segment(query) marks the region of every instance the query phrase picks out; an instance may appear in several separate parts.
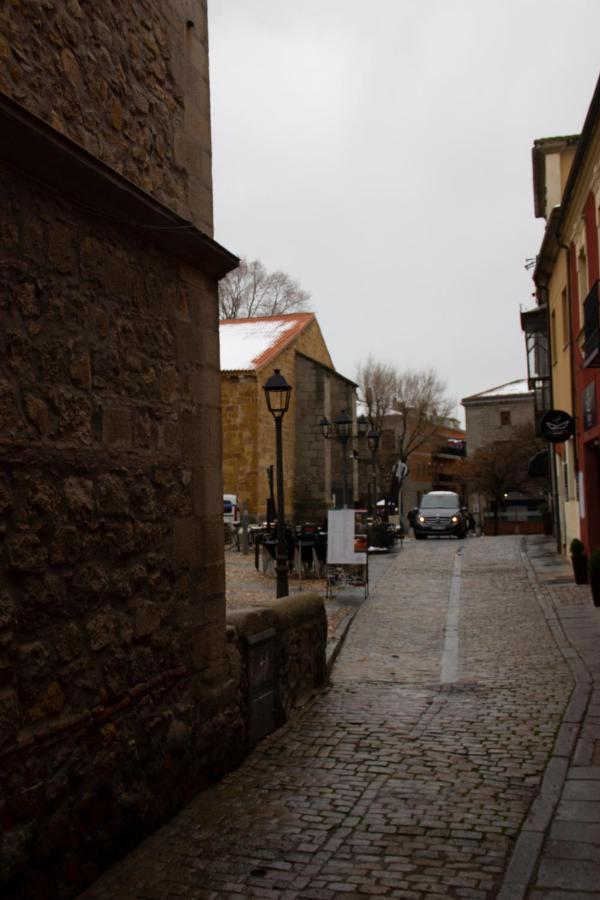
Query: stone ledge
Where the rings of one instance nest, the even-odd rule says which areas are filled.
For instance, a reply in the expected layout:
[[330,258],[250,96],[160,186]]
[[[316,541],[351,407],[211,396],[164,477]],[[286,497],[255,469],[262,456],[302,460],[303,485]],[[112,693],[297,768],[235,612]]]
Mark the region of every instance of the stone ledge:
[[302,595],[278,599],[264,606],[229,613],[226,619],[229,643],[236,647],[240,663],[240,681],[241,693],[244,698],[244,712],[248,749],[252,748],[259,740],[287,721],[293,709],[304,703],[327,682],[326,646],[327,636],[327,619],[323,599],[316,593],[307,592]]

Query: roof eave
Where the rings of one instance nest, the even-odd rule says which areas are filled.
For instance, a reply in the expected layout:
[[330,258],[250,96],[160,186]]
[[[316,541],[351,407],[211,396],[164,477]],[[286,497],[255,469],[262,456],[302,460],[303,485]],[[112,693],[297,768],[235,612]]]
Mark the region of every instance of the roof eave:
[[547,221],[541,246],[537,256],[533,276],[534,283],[539,287],[545,284],[551,273],[554,261],[559,248],[557,224],[559,220],[561,207],[556,205],[553,209]]
[[218,280],[239,265],[239,259],[192,223],[186,220],[101,160],[0,91],[0,132],[3,138],[0,154],[18,172],[74,203],[87,214],[128,229],[159,247],[168,254],[203,270]]
[[599,76],[578,142],[577,147],[564,190],[556,227],[557,236],[560,243],[560,236],[573,192],[587,153],[600,112],[600,76]]

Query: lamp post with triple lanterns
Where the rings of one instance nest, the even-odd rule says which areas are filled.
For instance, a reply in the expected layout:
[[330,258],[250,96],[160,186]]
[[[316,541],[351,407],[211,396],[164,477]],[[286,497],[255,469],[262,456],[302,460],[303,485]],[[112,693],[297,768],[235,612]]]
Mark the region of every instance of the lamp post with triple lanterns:
[[372,489],[373,492],[371,513],[376,515],[377,509],[377,499],[378,495],[377,476],[377,453],[380,440],[380,433],[375,429],[372,426],[366,435],[367,444],[371,452],[373,472]]
[[369,425],[367,418],[362,414],[357,420],[357,435],[352,434],[353,421],[346,409],[342,409],[331,423],[325,416],[320,420],[319,425],[322,436],[327,440],[335,440],[342,445],[342,508],[347,508],[348,491],[347,486],[347,469],[348,453],[347,446],[349,441],[357,437],[361,438],[366,436]]

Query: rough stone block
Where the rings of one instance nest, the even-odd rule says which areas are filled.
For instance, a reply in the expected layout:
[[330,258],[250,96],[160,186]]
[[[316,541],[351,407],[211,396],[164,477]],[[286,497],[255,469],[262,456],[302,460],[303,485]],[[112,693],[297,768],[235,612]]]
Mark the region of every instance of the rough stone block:
[[40,541],[38,537],[33,534],[24,534],[11,537],[6,541],[6,545],[9,567],[16,570],[24,572],[41,572],[45,567],[47,559],[47,551]]
[[14,690],[5,688],[0,691],[0,749],[14,742],[18,732],[19,708],[17,696]]
[[131,411],[127,408],[112,408],[108,407],[103,409],[102,414],[102,432],[104,442],[110,445],[131,446],[132,440],[131,417]]
[[63,273],[72,272],[75,268],[75,233],[72,227],[63,223],[55,222],[48,228],[48,255],[50,264]]
[[133,604],[134,614],[134,639],[139,640],[153,634],[159,629],[164,613],[162,608],[159,604],[148,601],[137,601]]
[[202,557],[200,520],[193,515],[188,517],[175,519],[173,525],[173,558],[178,565],[198,566],[201,564]]

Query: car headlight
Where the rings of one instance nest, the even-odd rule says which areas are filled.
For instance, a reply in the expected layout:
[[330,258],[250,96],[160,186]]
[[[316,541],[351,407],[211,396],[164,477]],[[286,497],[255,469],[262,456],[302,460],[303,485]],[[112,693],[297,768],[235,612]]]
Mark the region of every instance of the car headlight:
[[457,524],[459,521],[459,517],[455,515],[451,518],[452,523]]
[[421,523],[425,523],[425,517],[421,515],[418,516],[418,521]]

